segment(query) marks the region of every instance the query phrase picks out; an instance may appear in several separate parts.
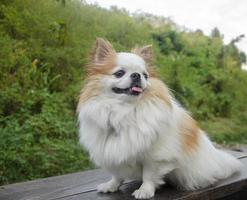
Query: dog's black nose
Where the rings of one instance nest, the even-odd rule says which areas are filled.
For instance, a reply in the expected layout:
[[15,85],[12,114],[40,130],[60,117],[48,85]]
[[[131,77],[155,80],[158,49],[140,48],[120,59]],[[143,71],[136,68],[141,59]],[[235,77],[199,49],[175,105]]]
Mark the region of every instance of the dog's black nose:
[[141,75],[138,73],[132,73],[131,76],[130,76],[133,81],[139,81],[141,79]]

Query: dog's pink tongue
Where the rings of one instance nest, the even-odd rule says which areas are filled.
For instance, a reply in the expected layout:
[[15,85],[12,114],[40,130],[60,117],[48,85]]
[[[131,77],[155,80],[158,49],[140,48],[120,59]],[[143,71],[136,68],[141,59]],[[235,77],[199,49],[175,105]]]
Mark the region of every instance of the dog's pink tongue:
[[143,92],[142,88],[136,87],[132,87],[131,90],[137,92],[141,93],[142,92]]

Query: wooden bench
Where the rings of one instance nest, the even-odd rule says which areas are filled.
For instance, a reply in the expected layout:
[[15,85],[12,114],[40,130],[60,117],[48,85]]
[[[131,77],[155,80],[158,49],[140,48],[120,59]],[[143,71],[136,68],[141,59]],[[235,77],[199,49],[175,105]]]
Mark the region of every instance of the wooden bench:
[[[27,182],[8,185],[0,187],[0,200],[82,200],[86,199],[91,200],[123,200],[134,199],[131,195],[132,192],[140,186],[140,182],[135,181],[126,183],[121,187],[119,192],[108,194],[100,194],[94,189],[98,184],[110,179],[109,174],[99,169],[87,171],[42,179]],[[179,191],[171,186],[165,185],[157,191],[155,196],[153,199],[157,200],[164,199],[170,199],[189,200],[194,199],[198,200],[202,199],[205,200],[218,199],[235,200],[233,199],[242,200],[247,200],[247,152],[230,151],[230,153],[237,157],[245,166],[241,173],[233,176],[226,180],[224,180],[218,183],[214,187],[210,187],[205,189],[192,192],[186,191]]]

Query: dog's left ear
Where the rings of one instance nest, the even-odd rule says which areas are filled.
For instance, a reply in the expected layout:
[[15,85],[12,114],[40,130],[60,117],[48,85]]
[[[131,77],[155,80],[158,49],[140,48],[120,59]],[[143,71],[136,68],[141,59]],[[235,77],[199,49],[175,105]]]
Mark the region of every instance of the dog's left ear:
[[143,58],[145,62],[149,65],[151,65],[153,61],[153,52],[152,45],[148,45],[141,47],[137,47],[133,49],[132,50],[131,52],[138,55]]

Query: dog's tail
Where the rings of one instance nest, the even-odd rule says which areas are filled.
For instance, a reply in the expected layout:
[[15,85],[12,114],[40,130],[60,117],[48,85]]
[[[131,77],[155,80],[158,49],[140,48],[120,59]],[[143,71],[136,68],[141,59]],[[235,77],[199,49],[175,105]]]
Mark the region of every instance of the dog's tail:
[[175,170],[172,176],[174,181],[175,178],[177,183],[178,180],[179,185],[188,190],[192,190],[206,187],[211,185],[217,182],[218,180],[227,178],[240,171],[243,165],[238,159],[227,153],[221,150],[215,148],[211,142],[204,133],[202,136],[200,143],[199,150],[192,155],[187,156],[180,164],[181,165],[180,169]]

